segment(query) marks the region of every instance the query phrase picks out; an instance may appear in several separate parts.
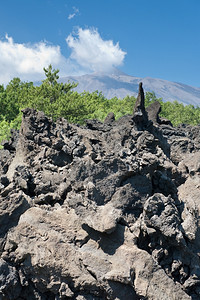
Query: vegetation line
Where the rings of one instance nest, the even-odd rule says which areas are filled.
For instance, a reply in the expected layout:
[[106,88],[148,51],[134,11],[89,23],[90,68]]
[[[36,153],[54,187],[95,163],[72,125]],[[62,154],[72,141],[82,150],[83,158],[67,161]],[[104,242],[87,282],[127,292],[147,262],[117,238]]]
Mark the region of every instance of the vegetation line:
[[[44,70],[46,78],[40,86],[34,86],[33,82],[23,82],[18,78],[14,78],[4,89],[4,85],[0,85],[0,142],[9,138],[11,129],[19,129],[21,122],[21,109],[28,107],[43,111],[46,115],[51,117],[55,120],[60,117],[66,118],[69,122],[83,124],[85,119],[93,119],[95,118],[103,121],[109,112],[114,112],[116,119],[127,114],[132,114],[134,105],[136,100],[135,96],[127,96],[122,99],[115,97],[111,99],[106,99],[102,93],[97,91],[90,93],[85,91],[81,93],[72,90],[78,85],[74,83],[58,83],[59,75],[58,76],[59,70],[54,70],[50,64],[49,67]],[[145,105],[146,107],[156,100],[160,102],[162,111],[159,116],[169,119],[175,127],[176,126],[181,123],[196,125],[200,123],[200,108],[192,105],[184,105],[176,101],[172,102],[163,102],[161,98],[157,99],[154,92],[147,92],[145,96]]]

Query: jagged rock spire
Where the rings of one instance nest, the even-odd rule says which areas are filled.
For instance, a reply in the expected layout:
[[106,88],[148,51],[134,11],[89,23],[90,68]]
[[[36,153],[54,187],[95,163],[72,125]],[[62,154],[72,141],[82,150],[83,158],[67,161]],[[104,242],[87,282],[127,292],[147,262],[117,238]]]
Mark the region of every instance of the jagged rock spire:
[[139,85],[139,87],[137,99],[134,109],[134,113],[140,111],[145,110],[144,101],[145,100],[144,93],[142,85],[142,82],[140,82]]
[[146,125],[148,121],[148,117],[145,108],[145,102],[144,91],[142,86],[142,82],[140,82],[139,85],[139,89],[137,98],[134,109],[133,114],[134,117],[133,118],[136,124],[141,126],[144,127],[141,125]]

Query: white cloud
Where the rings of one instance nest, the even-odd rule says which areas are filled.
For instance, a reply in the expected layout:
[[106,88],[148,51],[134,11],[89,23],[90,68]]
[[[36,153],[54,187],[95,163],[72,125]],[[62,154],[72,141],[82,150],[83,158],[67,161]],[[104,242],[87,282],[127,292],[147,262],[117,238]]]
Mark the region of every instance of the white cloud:
[[66,40],[68,45],[71,49],[73,54],[69,57],[77,61],[79,65],[85,68],[95,72],[100,71],[104,72],[109,71],[114,67],[122,65],[126,52],[122,51],[119,46],[120,43],[114,44],[112,40],[103,40],[96,29],[85,29],[79,28],[77,34],[74,35],[70,34]]
[[71,14],[69,14],[68,19],[71,20],[72,19],[79,14],[79,9],[75,7],[73,7],[73,11],[75,11]]
[[58,46],[51,45],[45,42],[42,42],[31,45],[15,43],[12,38],[7,35],[5,40],[0,40],[0,83],[7,83],[15,77],[20,77],[21,80],[38,80],[44,77],[43,67],[46,67],[50,64],[52,64],[54,68],[59,68],[62,72],[70,74],[73,70],[74,67],[72,63],[68,60],[61,54],[60,47]]
[[0,40],[0,84],[6,84],[15,77],[19,77],[23,81],[38,81],[44,78],[44,74],[43,67],[47,67],[51,63],[54,69],[60,69],[60,77],[72,75],[81,75],[87,73],[96,72],[100,71],[105,72],[110,71],[112,67],[116,67],[122,64],[126,53],[120,49],[119,44],[114,44],[112,40],[108,40],[106,41],[102,39],[97,30],[91,29],[83,29],[79,28],[76,35],[71,34],[65,39],[71,51],[71,55],[67,58],[61,54],[60,46],[50,44],[44,41],[39,43],[31,44],[16,43],[13,39],[7,35],[4,39]]

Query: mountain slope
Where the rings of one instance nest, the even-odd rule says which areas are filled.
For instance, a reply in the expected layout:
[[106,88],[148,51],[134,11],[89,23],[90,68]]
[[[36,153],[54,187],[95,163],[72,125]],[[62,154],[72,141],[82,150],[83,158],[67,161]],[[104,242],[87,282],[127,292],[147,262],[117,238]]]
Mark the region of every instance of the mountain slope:
[[168,80],[149,78],[151,77],[143,77],[145,78],[130,76],[119,71],[109,75],[99,73],[87,75],[77,76],[72,76],[61,78],[60,82],[74,81],[79,83],[78,87],[75,89],[79,92],[87,91],[92,92],[96,90],[100,91],[109,99],[113,97],[123,98],[127,95],[131,96],[132,95],[136,96],[138,89],[138,83],[143,82],[145,92],[150,92],[154,91],[157,97],[161,97],[165,101],[172,101],[176,100],[184,104],[191,104],[196,106],[200,106],[200,88],[198,88],[179,83],[167,81]]

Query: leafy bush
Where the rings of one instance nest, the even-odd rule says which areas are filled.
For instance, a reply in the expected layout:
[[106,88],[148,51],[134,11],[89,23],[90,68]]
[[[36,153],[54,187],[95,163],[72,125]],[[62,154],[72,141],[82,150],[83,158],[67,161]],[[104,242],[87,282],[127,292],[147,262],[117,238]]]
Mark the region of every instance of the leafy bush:
[[[73,90],[78,84],[68,82],[64,84],[58,82],[59,77],[58,74],[59,70],[54,70],[51,65],[44,70],[46,78],[40,86],[34,86],[32,82],[23,82],[18,78],[14,78],[4,89],[4,85],[0,85],[0,142],[5,139],[9,138],[11,128],[19,129],[21,122],[21,109],[28,107],[43,111],[46,115],[51,117],[55,120],[59,117],[65,117],[69,122],[83,124],[86,119],[91,119],[95,118],[103,121],[109,112],[114,112],[116,119],[126,114],[132,114],[136,99],[134,96],[127,96],[122,99],[115,97],[111,99],[106,99],[102,93],[97,91],[91,93],[87,92],[79,93]],[[172,102],[163,102],[161,98],[157,99],[154,92],[147,92],[145,96],[145,107],[158,100],[160,102],[162,110],[160,115],[170,120],[174,126],[183,123],[195,125],[200,123],[200,108],[192,105],[184,105],[176,101]]]

